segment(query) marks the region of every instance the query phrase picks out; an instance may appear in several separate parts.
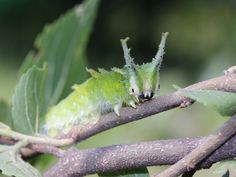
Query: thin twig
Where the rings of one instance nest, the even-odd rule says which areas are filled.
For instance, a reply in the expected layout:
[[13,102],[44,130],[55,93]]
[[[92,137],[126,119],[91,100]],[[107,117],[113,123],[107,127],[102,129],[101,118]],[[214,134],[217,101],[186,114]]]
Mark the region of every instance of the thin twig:
[[[66,151],[57,147],[51,146],[48,145],[48,146],[44,144],[31,144],[30,146],[30,150],[31,149],[35,150],[33,152],[37,151],[35,152],[37,152],[49,154],[53,155],[59,158],[63,156],[65,152]],[[29,153],[28,155],[30,155]]]
[[[65,152],[62,158],[50,169],[44,174],[44,177],[73,177],[84,176],[90,174],[110,171],[114,171],[124,169],[128,169],[151,166],[156,165],[169,165],[173,164],[185,156],[199,145],[203,144],[207,141],[208,137],[204,137],[200,138],[187,138],[183,139],[163,140],[147,142],[141,142],[136,144],[120,145],[116,145],[105,147],[100,148],[83,150],[79,150],[75,148],[71,148]],[[228,159],[232,158],[236,156],[236,135],[227,141],[227,142],[208,157],[200,164],[199,168],[208,168],[214,163],[219,161]]]
[[17,141],[9,137],[3,136],[0,135],[0,144],[10,145],[14,145]]
[[198,163],[200,162],[224,143],[232,136],[236,134],[236,115],[234,115],[234,116],[224,123],[217,132],[213,134],[208,137],[206,142],[200,145],[190,153],[187,155],[182,159],[170,167],[159,174],[158,174],[153,177],[175,177],[180,175],[195,168]]
[[[29,145],[23,148],[21,148],[21,153],[24,159],[26,159],[38,154],[39,153],[51,154],[57,157],[61,157],[63,154],[64,152],[65,151],[59,148],[54,146],[43,144],[29,144]],[[0,136],[0,144],[8,145],[12,145],[12,146],[18,142],[18,141],[13,139],[9,137],[4,136]],[[23,139],[21,140],[25,140],[27,139]],[[16,138],[15,136],[14,138]]]
[[9,128],[3,128],[5,129],[0,128],[0,135],[3,136],[9,137],[16,140],[26,140],[30,143],[34,143],[50,145],[55,146],[66,146],[71,144],[75,141],[71,138],[59,139],[52,138],[45,136],[40,136],[42,137],[37,136],[33,136],[24,134],[14,131]]
[[35,144],[31,145],[27,146],[29,147],[25,147],[20,150],[22,156],[24,160],[32,158],[32,156],[34,156],[38,155],[42,153],[44,154],[48,154],[53,155],[58,158],[62,157],[64,154],[65,150],[63,150],[57,147],[51,146],[47,146],[44,144]]

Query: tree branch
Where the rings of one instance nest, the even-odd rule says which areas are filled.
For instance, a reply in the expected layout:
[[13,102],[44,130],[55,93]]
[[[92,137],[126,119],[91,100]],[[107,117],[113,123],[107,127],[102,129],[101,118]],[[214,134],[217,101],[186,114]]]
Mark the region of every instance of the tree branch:
[[[152,165],[161,165],[172,164],[181,159],[209,137],[203,138],[186,139],[170,140],[165,140],[146,143],[142,143],[131,145],[120,145],[108,147],[89,150],[79,151],[73,148],[64,153],[64,155],[54,167],[45,173],[45,177],[55,176],[79,176],[94,173],[127,168],[134,168]],[[114,113],[110,113],[103,116],[98,123],[82,129],[79,126],[74,128],[71,132],[63,137],[73,137],[75,142],[79,142],[96,134],[119,125],[141,119],[151,115],[177,107],[187,99],[179,94],[178,91],[165,96],[161,96],[156,99],[143,103],[136,110],[128,107],[121,109],[121,115],[118,119]],[[185,88],[186,89],[200,89],[219,90],[231,92],[236,92],[236,74],[227,74],[227,75],[219,77],[198,83]],[[235,143],[236,145],[236,137],[234,137],[205,161],[204,162],[201,167],[208,167],[213,163],[217,161],[234,157],[236,153]]]
[[[67,135],[63,135],[59,138],[73,138],[75,142],[79,142],[92,136],[98,133],[112,128],[126,123],[142,119],[155,114],[180,106],[184,101],[189,100],[185,97],[181,96],[178,91],[164,96],[160,96],[155,99],[145,102],[137,107],[136,109],[128,107],[122,108],[120,112],[120,117],[118,118],[114,113],[110,113],[103,115],[99,121],[95,124],[85,127],[75,126]],[[228,74],[223,76],[200,82],[185,88],[186,89],[200,89],[219,90],[231,92],[236,92],[236,74]]]
[[175,177],[180,175],[195,168],[198,163],[200,162],[224,143],[232,136],[236,134],[236,115],[234,115],[234,116],[224,123],[217,132],[209,136],[206,141],[191,152],[182,159],[170,167],[159,174],[158,174],[153,177]]
[[[181,159],[189,153],[198,146],[205,143],[208,140],[209,136],[206,137],[198,138],[172,139],[174,140],[163,140],[147,142],[141,142],[136,144],[120,145],[113,145],[113,146],[84,150],[79,150],[75,148],[71,148],[65,153],[63,157],[59,159],[58,163],[55,165],[44,174],[44,177],[78,177],[90,174],[118,170],[122,169],[143,167],[157,165],[170,165],[175,163]],[[231,138],[223,145],[217,150],[208,157],[200,164],[199,168],[208,168],[214,163],[219,161],[228,159],[232,158],[236,156],[236,136]]]
[[[121,116],[118,118],[114,113],[110,113],[103,115],[99,121],[95,124],[88,126],[84,127],[76,126],[66,135],[62,135],[58,138],[62,139],[67,138],[73,138],[73,143],[79,142],[92,136],[98,133],[112,128],[123,124],[141,119],[179,106],[185,101],[190,99],[184,97],[180,95],[178,91],[164,96],[160,96],[156,98],[137,106],[137,109],[132,108],[128,107],[122,108],[120,112]],[[223,76],[204,81],[190,86],[184,89],[206,89],[219,90],[231,92],[236,92],[236,74],[228,74]],[[61,156],[61,154],[54,150],[54,148],[48,145],[34,144],[30,148],[32,150],[25,150],[23,154],[24,157],[28,158],[33,155],[37,154],[36,152],[48,153],[53,154],[57,156]]]

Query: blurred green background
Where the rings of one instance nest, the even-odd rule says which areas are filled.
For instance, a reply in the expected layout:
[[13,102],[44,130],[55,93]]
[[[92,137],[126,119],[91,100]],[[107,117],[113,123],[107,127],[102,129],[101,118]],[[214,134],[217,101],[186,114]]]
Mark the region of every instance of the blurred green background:
[[[185,0],[177,1],[165,0],[167,1],[143,0],[138,1],[132,0],[129,1],[121,0],[112,1],[108,0],[102,0],[100,5],[96,22],[89,43],[87,51],[88,63],[88,67],[93,68],[101,67],[107,69],[115,66],[120,67],[124,65],[123,53],[120,44],[119,39],[127,36],[132,37],[128,44],[132,49],[131,53],[137,63],[149,61],[156,53],[161,36],[161,32],[169,31],[170,35],[167,41],[166,52],[161,71],[161,95],[174,91],[172,84],[176,84],[183,87],[196,82],[217,76],[222,75],[224,70],[235,63],[236,52],[235,48],[236,44],[236,0],[220,1],[221,0],[194,1],[189,1]],[[19,0],[0,0],[0,98],[10,101],[16,83],[18,79],[17,72],[22,62],[28,51],[34,47],[33,43],[38,33],[42,31],[44,25],[52,22],[76,4],[82,1],[68,0],[47,1]],[[175,109],[150,118],[127,124],[102,133],[87,140],[80,144],[79,147],[83,148],[103,146],[122,143],[134,143],[140,141],[144,141],[184,137],[190,137],[206,135],[215,130],[225,120],[212,111],[199,104],[195,104],[185,109]],[[219,175],[212,175],[210,170],[203,170],[195,176],[208,175],[217,176]],[[157,171],[157,168],[150,168],[151,172]]]

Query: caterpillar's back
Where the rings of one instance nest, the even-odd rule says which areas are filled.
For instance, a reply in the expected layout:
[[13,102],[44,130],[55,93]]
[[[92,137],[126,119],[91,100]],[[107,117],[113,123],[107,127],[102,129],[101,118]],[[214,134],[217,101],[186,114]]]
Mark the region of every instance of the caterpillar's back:
[[46,116],[46,123],[44,126],[45,131],[51,136],[55,135],[60,131],[67,132],[73,125],[78,124],[85,125],[89,123],[96,123],[100,116],[104,113],[113,110],[114,106],[123,102],[127,102],[130,98],[129,94],[127,92],[125,87],[124,76],[120,73],[113,71],[108,72],[99,73],[80,85],[74,85],[73,87],[74,91],[66,98],[60,102],[57,106],[51,108],[49,112]]
[[129,50],[126,44],[128,39],[122,40],[121,41],[124,52],[124,56],[126,61],[126,66],[121,69],[114,68],[110,71],[100,70],[99,72],[92,70],[88,70],[92,76],[90,79],[79,85],[73,85],[73,91],[70,95],[55,106],[51,108],[45,117],[45,121],[43,125],[43,132],[50,136],[55,136],[61,133],[67,133],[73,125],[78,125],[85,126],[89,124],[95,124],[103,114],[114,110],[119,117],[119,110],[123,104],[135,107],[138,102],[148,100],[152,98],[159,88],[159,71],[164,51],[164,46],[168,33],[163,33],[161,43],[160,43],[158,52],[152,62],[141,65],[136,65],[131,57],[130,58]]

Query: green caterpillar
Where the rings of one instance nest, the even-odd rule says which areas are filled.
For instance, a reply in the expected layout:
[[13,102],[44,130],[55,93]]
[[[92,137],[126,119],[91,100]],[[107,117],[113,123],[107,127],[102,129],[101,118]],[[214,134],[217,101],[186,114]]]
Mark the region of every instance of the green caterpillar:
[[67,133],[73,125],[77,125],[86,126],[90,124],[94,124],[98,121],[102,114],[113,111],[119,116],[119,111],[122,105],[127,105],[135,108],[138,103],[151,99],[156,94],[159,89],[160,85],[159,81],[160,77],[159,71],[164,53],[165,44],[168,34],[167,32],[162,34],[162,38],[160,43],[158,52],[151,62],[140,65],[135,64],[130,55],[130,50],[127,46],[127,42],[129,38],[121,39],[121,44],[123,49],[126,65],[122,68],[113,68],[109,71],[101,69],[97,71],[90,69],[86,70],[93,76],[80,85],[75,85],[72,87],[74,91],[70,95],[55,106],[51,108],[45,117],[45,121],[43,127],[43,132],[52,137],[62,133]]

